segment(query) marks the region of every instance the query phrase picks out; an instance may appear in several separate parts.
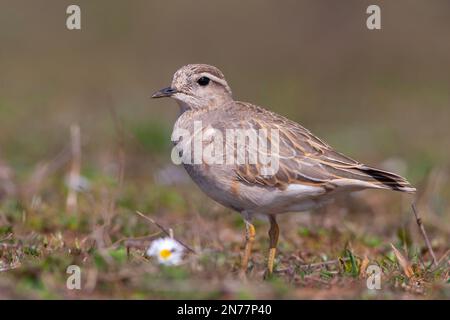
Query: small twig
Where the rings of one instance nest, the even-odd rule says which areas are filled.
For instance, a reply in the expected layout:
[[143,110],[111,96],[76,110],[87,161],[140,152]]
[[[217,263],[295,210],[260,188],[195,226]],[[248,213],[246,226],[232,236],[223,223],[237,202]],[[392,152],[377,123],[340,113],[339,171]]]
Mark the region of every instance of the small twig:
[[127,257],[130,257],[130,249],[133,248],[145,249],[145,247],[149,245],[147,244],[162,232],[160,231],[156,232],[156,233],[142,237],[136,238],[122,238],[118,240],[111,245],[112,248],[116,248],[119,244],[123,242],[126,249],[127,255]]
[[422,258],[420,254],[420,249],[418,249],[419,253],[418,251],[417,256],[421,265],[424,270],[428,269],[427,268],[427,265],[426,267],[425,263]]
[[152,240],[162,232],[159,231],[152,234],[141,237],[133,238],[129,238],[125,237],[118,240],[111,244],[111,247],[115,248],[118,245],[123,242],[124,242],[126,246],[128,242],[131,243],[144,242]]
[[9,266],[4,267],[0,267],[0,272],[3,272],[16,269],[20,267],[21,265],[21,263],[19,262],[12,264]]
[[450,253],[450,249],[448,250],[444,253],[444,254],[439,260],[437,266],[432,270],[430,271],[433,272],[434,272],[440,268],[445,263],[443,262],[450,263],[448,260],[445,260],[449,257]]
[[16,249],[21,247],[22,246],[16,243],[0,243],[0,248],[11,249]]
[[[138,211],[136,211],[136,213],[148,221],[155,225],[164,233],[168,236],[171,237],[172,235],[170,231],[149,217]],[[196,251],[181,241],[173,237],[173,239],[177,241],[178,242],[189,251],[196,254]]]
[[11,239],[13,235],[13,233],[9,233],[8,235],[7,233],[7,236],[1,239],[0,238],[0,242],[1,242]]
[[428,237],[424,227],[421,219],[418,215],[415,203],[411,203],[413,204],[411,206],[416,219],[416,222],[424,239],[429,252],[432,257],[434,266],[436,266],[438,265],[437,260],[435,255]]
[[345,261],[343,262],[350,260],[350,258],[348,257],[344,257],[339,259],[326,261],[322,262],[309,264],[306,264],[298,265],[302,268],[314,268],[326,266],[340,263],[340,261]]
[[69,174],[68,181],[68,185],[69,189],[66,201],[67,212],[72,213],[76,212],[78,203],[77,196],[77,190],[80,180],[81,160],[81,156],[80,127],[77,125],[73,125],[70,127],[71,143],[71,151],[72,161]]
[[17,269],[19,266],[16,266],[12,267],[8,267],[0,268],[0,272],[5,272],[11,270]]
[[444,261],[447,257],[448,256],[450,255],[450,249],[446,251],[443,256],[439,259],[438,264],[439,266],[443,261],[444,263]]

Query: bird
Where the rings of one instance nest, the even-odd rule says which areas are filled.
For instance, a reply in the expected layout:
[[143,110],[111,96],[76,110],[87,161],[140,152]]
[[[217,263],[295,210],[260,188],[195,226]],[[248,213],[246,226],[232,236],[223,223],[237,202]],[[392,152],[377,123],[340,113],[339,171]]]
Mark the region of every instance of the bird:
[[[270,224],[269,235],[270,244],[265,273],[272,276],[279,235],[277,216],[287,212],[300,212],[314,209],[331,201],[340,195],[367,189],[380,189],[393,190],[412,194],[417,190],[404,178],[399,175],[363,164],[337,151],[300,124],[265,108],[246,102],[234,100],[232,92],[222,72],[215,66],[204,64],[189,64],[180,68],[175,72],[170,86],[153,93],[152,98],[171,97],[178,103],[180,111],[173,128],[172,139],[174,146],[172,159],[178,159],[183,165],[189,175],[205,194],[220,204],[241,214],[245,223],[245,244],[241,260],[241,271],[246,274],[250,260],[256,232],[253,222],[255,217],[261,216],[266,217]],[[255,143],[238,143],[237,139],[228,139],[229,132],[266,132],[256,137],[265,137],[269,146],[276,151],[270,155],[272,161],[278,164],[268,169],[267,159],[244,157],[252,153],[268,155],[268,148],[255,151]],[[200,153],[195,162],[195,139],[201,141],[200,146],[207,146],[212,144],[218,148],[210,152],[214,161]],[[234,161],[228,161],[224,155],[234,155]],[[269,131],[277,133],[269,136]]]

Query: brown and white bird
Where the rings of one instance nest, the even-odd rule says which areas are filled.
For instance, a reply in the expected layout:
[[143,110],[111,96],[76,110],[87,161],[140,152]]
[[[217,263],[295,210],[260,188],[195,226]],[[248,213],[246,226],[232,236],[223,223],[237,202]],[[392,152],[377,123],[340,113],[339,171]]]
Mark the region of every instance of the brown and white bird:
[[[266,215],[270,222],[270,248],[267,269],[268,273],[272,274],[279,232],[276,220],[277,215],[283,213],[309,210],[329,201],[340,194],[367,189],[385,189],[411,193],[415,192],[415,188],[401,176],[364,165],[336,151],[299,124],[273,112],[252,104],[235,100],[222,72],[216,67],[203,64],[192,64],[181,67],[174,75],[171,86],[154,93],[152,98],[171,97],[178,102],[181,112],[175,124],[172,139],[175,144],[174,150],[184,159],[183,164],[190,176],[207,195],[219,203],[241,213],[246,223],[246,244],[241,266],[243,270],[247,268],[255,236],[255,230],[251,219],[256,215]],[[187,161],[195,152],[195,142],[197,138],[201,139],[202,146],[214,144],[213,158],[217,160],[230,154],[236,158],[243,153],[254,154],[254,144],[248,143],[242,148],[237,139],[227,139],[231,132],[260,132],[266,130],[267,145],[276,151],[271,155],[271,161],[277,163],[276,169],[268,173],[266,160],[264,164],[257,156],[256,162],[249,156],[240,161],[206,161],[203,153],[198,161]],[[277,132],[276,136],[268,135],[269,131]],[[189,133],[189,138],[179,133]],[[256,154],[260,156],[260,149]]]

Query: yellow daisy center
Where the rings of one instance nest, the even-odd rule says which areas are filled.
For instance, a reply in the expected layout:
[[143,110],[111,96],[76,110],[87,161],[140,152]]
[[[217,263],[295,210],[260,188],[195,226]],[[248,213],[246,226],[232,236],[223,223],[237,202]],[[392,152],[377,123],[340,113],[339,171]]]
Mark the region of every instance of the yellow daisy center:
[[160,255],[163,259],[167,259],[170,258],[171,254],[172,256],[172,252],[168,249],[164,249],[160,251]]

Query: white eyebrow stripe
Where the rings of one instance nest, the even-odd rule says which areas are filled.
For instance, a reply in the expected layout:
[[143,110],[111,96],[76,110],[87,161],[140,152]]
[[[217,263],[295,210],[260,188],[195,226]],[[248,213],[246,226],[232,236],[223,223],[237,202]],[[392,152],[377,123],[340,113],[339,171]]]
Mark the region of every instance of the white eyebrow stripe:
[[216,82],[222,85],[231,93],[231,90],[226,81],[223,79],[218,78],[218,77],[211,74],[207,72],[202,72],[204,73],[200,73],[200,76],[204,76],[209,78],[215,82]]

